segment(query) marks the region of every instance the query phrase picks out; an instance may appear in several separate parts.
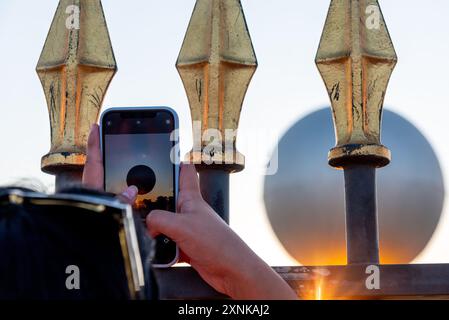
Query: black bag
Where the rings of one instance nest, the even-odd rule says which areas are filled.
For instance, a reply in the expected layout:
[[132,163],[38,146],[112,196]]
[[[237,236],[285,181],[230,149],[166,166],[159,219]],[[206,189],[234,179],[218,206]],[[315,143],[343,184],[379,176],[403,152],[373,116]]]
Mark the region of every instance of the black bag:
[[61,194],[47,195],[20,189],[0,189],[0,299],[153,299],[156,294],[152,279],[150,262],[152,250],[152,242],[139,218],[134,219],[131,207],[108,195],[92,191],[80,190],[68,190]]

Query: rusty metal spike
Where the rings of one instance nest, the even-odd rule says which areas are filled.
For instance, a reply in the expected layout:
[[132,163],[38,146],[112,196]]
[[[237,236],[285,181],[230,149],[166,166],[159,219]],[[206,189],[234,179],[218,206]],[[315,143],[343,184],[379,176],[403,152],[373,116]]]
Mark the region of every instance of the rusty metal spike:
[[[222,138],[221,145],[209,150],[209,161],[213,164],[230,171],[239,171],[244,169],[244,158],[236,149],[236,139],[235,135],[226,134],[226,130],[237,130],[242,105],[248,86],[257,67],[257,61],[246,23],[240,0],[197,0],[176,65],[183,82],[189,101],[194,128],[201,121],[201,136],[209,129],[219,130]],[[200,150],[193,150],[188,156],[189,160],[195,163],[204,163],[203,153],[209,141],[198,141],[200,137],[194,133],[195,145]]]
[[337,144],[329,153],[329,164],[335,167],[342,167],[348,163],[370,163],[378,167],[386,166],[390,161],[391,155],[389,150],[381,144],[380,138],[381,124],[381,116],[385,94],[391,74],[397,62],[397,57],[377,0],[332,0],[316,58],[316,63],[324,81],[332,104]]
[[46,98],[50,117],[51,137],[51,148],[49,153],[42,158],[41,167],[44,172],[55,174],[70,170],[81,170],[85,162],[86,146],[90,126],[97,121],[103,100],[108,87],[117,69],[102,7],[101,0],[60,0],[59,4],[50,29],[36,69],[42,84]]

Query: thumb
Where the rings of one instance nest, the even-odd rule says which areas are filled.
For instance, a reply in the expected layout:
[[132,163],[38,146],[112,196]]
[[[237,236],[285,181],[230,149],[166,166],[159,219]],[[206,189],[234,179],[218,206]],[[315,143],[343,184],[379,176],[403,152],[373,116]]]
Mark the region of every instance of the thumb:
[[186,206],[190,203],[196,203],[203,199],[201,193],[199,183],[198,175],[195,166],[191,164],[185,164],[183,163],[181,167],[180,178],[179,194],[177,204],[177,212],[189,211],[189,208]]
[[126,190],[119,195],[118,196],[119,199],[124,202],[133,205],[137,197],[138,192],[138,188],[135,186],[129,186]]
[[158,235],[163,234],[171,239],[176,242],[181,237],[183,229],[183,224],[180,219],[180,215],[171,212],[159,210],[154,210],[147,216],[146,221],[147,227],[150,233],[153,238]]
[[183,193],[189,193],[197,195],[201,195],[200,190],[198,175],[198,174],[194,165],[192,164],[187,164],[183,163],[181,166],[180,177],[180,191]]

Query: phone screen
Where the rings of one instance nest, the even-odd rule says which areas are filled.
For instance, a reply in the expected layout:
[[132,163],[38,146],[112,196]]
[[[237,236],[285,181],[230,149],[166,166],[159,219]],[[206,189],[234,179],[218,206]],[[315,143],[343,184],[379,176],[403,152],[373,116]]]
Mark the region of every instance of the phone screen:
[[[172,155],[176,142],[172,138],[172,134],[175,129],[175,120],[173,114],[166,110],[145,110],[131,111],[109,111],[103,118],[102,124],[103,142],[103,154],[105,174],[105,191],[119,194],[129,186],[133,185],[138,188],[138,196],[133,206],[134,212],[144,220],[151,211],[157,209],[175,212],[176,208],[175,197],[175,175],[176,166],[171,159],[175,159]],[[156,250],[152,264],[161,265],[170,264],[176,257],[176,244],[167,237],[161,235],[156,238]]]

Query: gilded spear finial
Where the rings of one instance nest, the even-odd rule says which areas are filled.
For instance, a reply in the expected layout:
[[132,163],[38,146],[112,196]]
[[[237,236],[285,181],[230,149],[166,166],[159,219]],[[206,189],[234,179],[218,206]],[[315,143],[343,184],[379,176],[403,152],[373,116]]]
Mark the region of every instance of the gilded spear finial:
[[97,121],[105,93],[117,69],[102,7],[101,0],[60,0],[36,69],[42,84],[46,98],[50,117],[51,137],[51,151],[42,158],[41,166],[43,171],[52,174],[57,174],[67,171],[80,171],[84,165],[87,139],[90,126]]
[[375,166],[380,167],[387,165],[390,161],[391,156],[389,150],[381,144],[380,137],[382,111],[385,94],[391,74],[397,62],[397,57],[377,0],[332,0],[316,58],[316,63],[327,88],[332,105],[336,134],[337,146],[329,152],[329,164],[335,167],[342,167],[349,163],[370,163]]
[[[197,164],[204,164],[205,157],[211,166],[218,166],[230,172],[243,170],[244,166],[244,157],[236,149],[236,135],[229,132],[237,129],[242,105],[248,86],[257,67],[256,57],[246,23],[240,0],[197,0],[177,63],[177,68],[182,79],[189,101],[194,129],[200,124],[201,137],[194,133],[194,148],[188,156],[190,161]],[[215,129],[221,137],[221,141],[217,142],[216,135],[210,133],[210,129]],[[211,143],[206,137],[214,136],[215,140]]]

